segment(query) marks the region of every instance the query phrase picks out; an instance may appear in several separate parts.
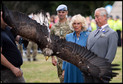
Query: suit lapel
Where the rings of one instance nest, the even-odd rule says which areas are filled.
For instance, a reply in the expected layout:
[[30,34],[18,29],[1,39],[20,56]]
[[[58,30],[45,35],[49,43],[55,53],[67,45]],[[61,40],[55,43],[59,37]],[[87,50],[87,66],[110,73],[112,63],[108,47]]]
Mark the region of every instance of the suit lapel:
[[92,42],[90,50],[92,48],[99,38],[105,36],[105,35],[109,30],[109,26],[107,26],[101,30],[97,35],[95,35],[96,31],[94,33],[93,31],[92,38],[93,39],[91,39],[93,43]]

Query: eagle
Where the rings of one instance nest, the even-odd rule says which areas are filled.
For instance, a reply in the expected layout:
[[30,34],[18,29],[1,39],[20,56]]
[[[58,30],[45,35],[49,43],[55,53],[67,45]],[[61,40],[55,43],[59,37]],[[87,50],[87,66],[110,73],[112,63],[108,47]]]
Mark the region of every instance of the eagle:
[[50,33],[48,25],[48,20],[45,12],[43,12],[37,13],[37,16],[35,16],[34,20],[28,17],[29,16],[21,12],[13,10],[9,10],[3,3],[2,5],[2,10],[3,14],[2,15],[3,19],[8,25],[8,26],[12,27],[13,31],[17,34],[36,43],[43,52],[44,56],[52,56],[54,55],[68,62],[73,64],[79,68],[87,77],[91,76],[94,78],[103,82],[111,81],[112,78],[117,76],[119,74],[116,72],[114,72],[121,69],[116,67],[120,66],[118,65],[120,64],[112,64],[108,62],[108,59],[102,58],[98,56],[94,53],[89,50],[85,47],[83,47],[75,43],[66,41],[66,39],[61,38],[58,36]]

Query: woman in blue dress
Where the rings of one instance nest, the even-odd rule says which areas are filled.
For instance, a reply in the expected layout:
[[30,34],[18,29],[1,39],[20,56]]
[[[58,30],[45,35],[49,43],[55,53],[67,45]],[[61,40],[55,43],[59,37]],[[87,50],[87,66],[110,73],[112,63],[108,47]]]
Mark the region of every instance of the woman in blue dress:
[[[73,42],[82,46],[86,46],[86,42],[89,34],[90,33],[86,31],[87,29],[87,23],[84,17],[79,14],[74,16],[73,16],[70,23],[70,29],[71,27],[74,31],[75,32],[66,35],[66,40],[72,42]],[[64,79],[64,83],[84,83],[84,76],[82,72],[81,72],[79,68],[78,68],[74,65],[68,62],[64,61],[63,60],[63,65],[62,67],[63,71],[62,76]]]

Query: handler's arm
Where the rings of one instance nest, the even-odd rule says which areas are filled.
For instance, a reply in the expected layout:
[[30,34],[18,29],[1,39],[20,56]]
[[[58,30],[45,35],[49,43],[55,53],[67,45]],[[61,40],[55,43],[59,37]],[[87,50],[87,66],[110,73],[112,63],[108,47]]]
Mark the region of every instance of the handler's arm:
[[21,77],[23,73],[20,69],[11,64],[5,57],[2,53],[2,47],[1,50],[1,64],[11,70],[17,77]]

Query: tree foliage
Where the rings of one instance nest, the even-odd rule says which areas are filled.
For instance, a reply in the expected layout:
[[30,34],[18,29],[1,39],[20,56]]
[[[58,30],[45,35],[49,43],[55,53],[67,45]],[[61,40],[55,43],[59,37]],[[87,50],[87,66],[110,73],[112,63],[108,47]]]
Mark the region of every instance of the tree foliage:
[[58,5],[62,4],[66,4],[68,7],[69,15],[74,16],[72,15],[78,14],[82,14],[84,16],[91,16],[89,15],[93,16],[94,14],[95,9],[99,7],[104,7],[109,4],[112,5],[113,5],[114,1],[3,1],[3,2],[9,9],[13,10],[17,10],[21,12],[23,12],[27,14],[29,14],[33,12],[33,13],[38,11],[43,10],[46,12],[49,12],[52,16],[52,14],[56,14],[56,9]]

